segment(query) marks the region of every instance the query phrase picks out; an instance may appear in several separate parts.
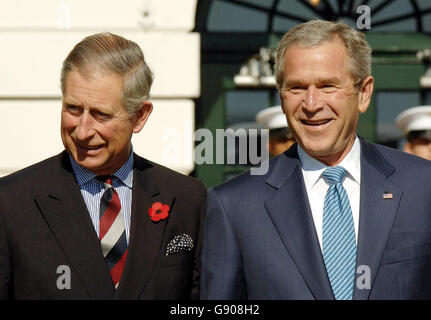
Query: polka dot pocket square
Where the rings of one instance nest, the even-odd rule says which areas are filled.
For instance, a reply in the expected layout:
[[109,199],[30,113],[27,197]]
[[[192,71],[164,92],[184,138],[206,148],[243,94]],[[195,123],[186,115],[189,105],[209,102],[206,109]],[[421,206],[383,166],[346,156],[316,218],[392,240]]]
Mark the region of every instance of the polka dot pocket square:
[[194,246],[192,238],[189,235],[185,234],[181,234],[183,235],[178,235],[176,236],[168,243],[167,248],[166,255],[169,255],[181,252],[186,252],[192,250]]

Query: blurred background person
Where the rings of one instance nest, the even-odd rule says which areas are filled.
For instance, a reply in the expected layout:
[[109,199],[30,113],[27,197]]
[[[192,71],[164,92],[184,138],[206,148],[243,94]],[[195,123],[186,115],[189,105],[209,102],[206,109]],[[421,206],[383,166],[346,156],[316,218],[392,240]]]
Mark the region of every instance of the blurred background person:
[[406,110],[399,114],[396,120],[397,126],[405,133],[407,141],[406,142],[403,149],[406,152],[426,159],[431,161],[431,106],[418,106]]
[[280,105],[277,106],[269,107],[257,113],[256,118],[256,122],[265,128],[269,129],[269,140],[268,147],[270,156],[276,156],[282,153],[293,145],[295,141],[287,123],[286,118],[282,110]]

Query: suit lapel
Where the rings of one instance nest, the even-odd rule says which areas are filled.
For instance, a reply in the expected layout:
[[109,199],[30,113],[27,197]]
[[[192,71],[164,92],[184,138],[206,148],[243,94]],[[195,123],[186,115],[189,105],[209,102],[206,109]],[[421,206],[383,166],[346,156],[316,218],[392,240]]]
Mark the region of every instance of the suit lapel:
[[150,219],[148,212],[149,208],[157,201],[170,206],[170,216],[173,212],[174,198],[170,195],[160,191],[156,182],[156,177],[153,166],[148,162],[141,158],[135,155],[134,160],[135,165],[133,181],[132,202],[132,214],[131,221],[130,240],[128,248],[128,255],[123,273],[115,298],[120,299],[137,299],[144,289],[150,277],[162,249],[161,246],[166,228],[169,218],[161,221],[155,222]]
[[110,275],[105,264],[97,236],[92,223],[87,209],[71,169],[67,153],[63,152],[60,156],[57,157],[58,163],[53,169],[52,175],[47,187],[48,193],[44,195],[36,197],[35,201],[62,249],[71,262],[72,266],[91,299],[111,299],[114,292],[114,289]]
[[[361,272],[356,275],[354,290],[354,299],[368,299],[371,290],[365,288],[367,273],[369,269],[370,272],[370,282],[371,288],[376,276],[397,210],[402,194],[402,190],[396,185],[391,182],[388,178],[396,169],[387,162],[376,148],[371,144],[361,140],[361,189],[360,210],[359,229],[357,255],[357,271],[359,266],[366,266],[360,268]],[[393,196],[386,199],[383,196],[385,193]],[[361,288],[358,287],[358,281]]]
[[274,193],[264,204],[285,246],[308,286],[311,292],[316,299],[334,299],[321,252],[315,228],[313,221],[300,166],[296,150],[296,145],[280,156],[276,165],[266,182],[275,188]]

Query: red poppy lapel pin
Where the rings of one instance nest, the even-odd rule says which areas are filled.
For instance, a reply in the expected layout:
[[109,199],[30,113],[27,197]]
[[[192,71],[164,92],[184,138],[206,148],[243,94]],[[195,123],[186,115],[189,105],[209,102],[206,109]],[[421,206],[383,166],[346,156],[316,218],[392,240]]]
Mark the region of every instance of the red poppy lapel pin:
[[152,221],[157,222],[160,220],[164,220],[165,219],[169,216],[169,212],[170,208],[169,205],[163,204],[160,202],[154,202],[148,211],[150,217]]

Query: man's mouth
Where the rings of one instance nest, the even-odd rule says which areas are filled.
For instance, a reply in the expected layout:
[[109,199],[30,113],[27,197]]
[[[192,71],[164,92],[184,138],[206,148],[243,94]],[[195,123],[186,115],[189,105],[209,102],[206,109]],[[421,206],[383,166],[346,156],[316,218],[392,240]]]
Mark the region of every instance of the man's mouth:
[[77,143],[76,143],[79,147],[85,150],[91,151],[92,150],[97,150],[101,148],[102,146],[103,145],[92,146],[88,146]]
[[302,124],[313,126],[317,126],[322,125],[329,123],[332,119],[324,119],[320,120],[300,120]]

